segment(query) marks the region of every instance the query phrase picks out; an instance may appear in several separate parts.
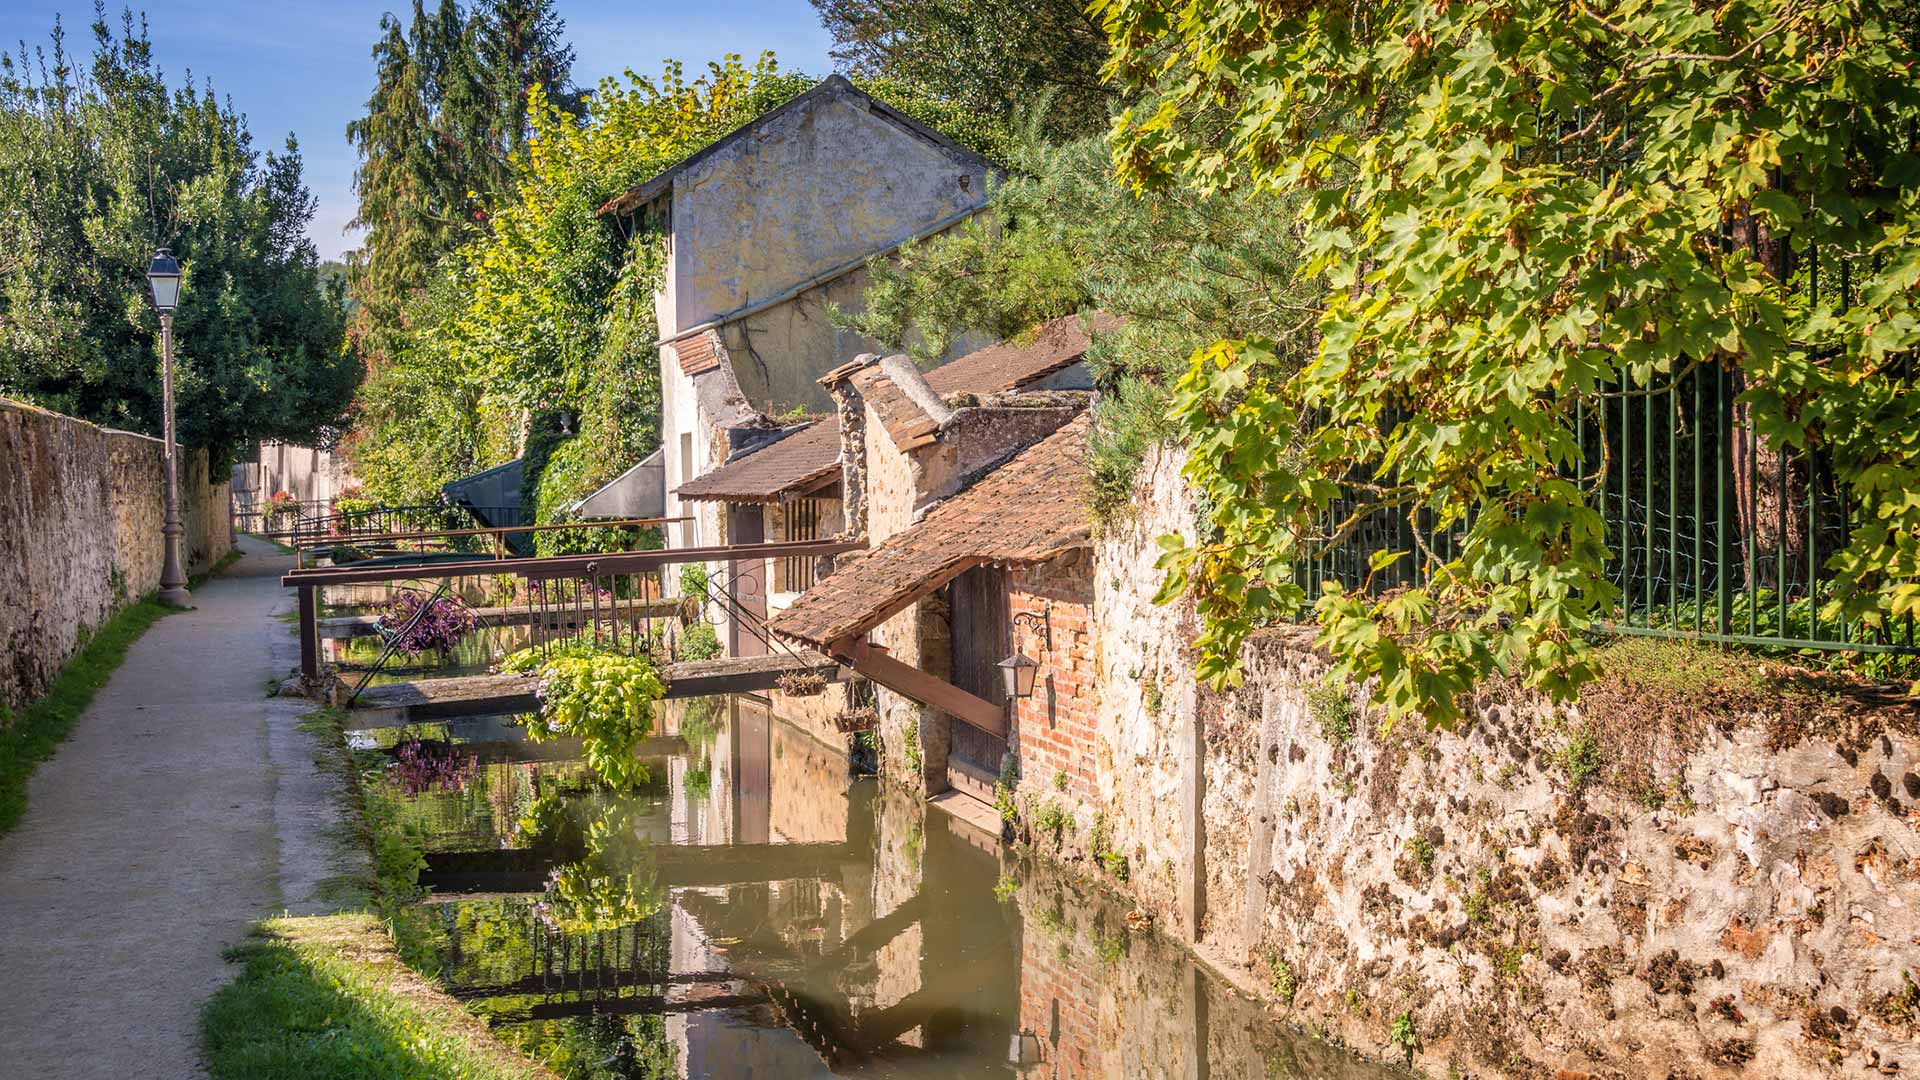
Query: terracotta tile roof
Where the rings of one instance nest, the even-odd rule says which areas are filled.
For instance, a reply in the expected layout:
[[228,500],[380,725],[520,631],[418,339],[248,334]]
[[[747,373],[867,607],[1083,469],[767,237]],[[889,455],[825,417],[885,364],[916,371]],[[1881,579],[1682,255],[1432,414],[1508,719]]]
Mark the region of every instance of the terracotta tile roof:
[[[942,395],[960,392],[993,393],[1018,389],[1072,365],[1083,357],[1091,344],[1078,315],[1058,318],[1039,326],[1030,342],[1003,341],[959,358],[925,373],[928,383]],[[1090,318],[1095,332],[1109,333],[1121,326],[1118,318],[1099,311]]]
[[984,563],[1035,564],[1090,543],[1091,521],[1087,497],[1086,439],[1089,421],[1085,412],[1048,437],[1025,450],[960,493],[935,506],[924,519],[861,556],[843,563],[834,574],[815,585],[769,623],[769,630],[783,637],[820,646],[859,636],[973,566]]
[[709,330],[676,342],[669,346],[675,353],[683,373],[692,376],[718,367],[727,359],[727,352],[716,331]]
[[700,501],[755,502],[778,502],[783,496],[804,494],[822,486],[839,473],[840,437],[838,418],[826,418],[812,423],[746,455],[710,471],[676,488],[679,498]]
[[[959,393],[992,394],[1021,389],[1080,361],[1091,344],[1077,315],[1056,319],[1041,325],[1027,342],[1002,341],[925,372],[929,387],[943,396]],[[937,442],[940,425],[872,360],[855,360],[837,367],[818,380],[827,387],[849,378],[865,402],[871,406],[897,447],[906,452]],[[1110,332],[1120,326],[1120,319],[1099,311],[1090,317],[1095,332]]]

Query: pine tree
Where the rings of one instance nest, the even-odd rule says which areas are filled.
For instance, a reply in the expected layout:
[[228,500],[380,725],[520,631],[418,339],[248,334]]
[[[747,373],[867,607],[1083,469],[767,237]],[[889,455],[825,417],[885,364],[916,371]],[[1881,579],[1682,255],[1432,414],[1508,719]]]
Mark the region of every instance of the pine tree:
[[525,149],[528,126],[526,91],[537,82],[564,101],[575,100],[570,84],[572,50],[561,42],[564,25],[548,0],[485,0],[469,14],[453,0],[443,0],[432,10],[414,0],[410,25],[390,14],[382,18],[380,40],[375,44],[376,84],[365,115],[350,124],[346,134],[362,155],[355,182],[360,205],[353,225],[367,229],[364,247],[355,260],[352,289],[360,305],[356,333],[374,356],[394,356],[407,327],[406,311],[425,288],[436,262],[473,236],[490,203],[510,187],[510,156]]

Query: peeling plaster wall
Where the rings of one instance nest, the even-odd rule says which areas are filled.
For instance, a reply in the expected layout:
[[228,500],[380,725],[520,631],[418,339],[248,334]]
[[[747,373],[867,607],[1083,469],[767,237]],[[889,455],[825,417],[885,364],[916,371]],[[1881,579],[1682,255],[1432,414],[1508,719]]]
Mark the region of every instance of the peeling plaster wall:
[[681,172],[673,182],[675,326],[691,326],[768,297],[897,242],[960,211],[985,203],[985,165],[972,155],[935,144],[888,119],[870,113],[861,94],[844,90],[819,95],[758,123],[755,129]]
[[[1315,694],[1329,665],[1303,628],[1265,633],[1248,646],[1246,681],[1227,697],[1196,690],[1183,646],[1193,635],[1191,608],[1152,606],[1154,535],[1192,529],[1175,455],[1155,453],[1143,469],[1138,519],[1106,528],[1099,543],[1095,598],[1101,695],[1097,782],[1117,847],[1133,864],[1123,889],[1169,928],[1272,997],[1284,971],[1294,1016],[1385,1056],[1395,1019],[1409,1017],[1422,1042],[1416,1063],[1431,1074],[1491,1077],[1839,1077],[1920,1068],[1920,828],[1920,746],[1910,712],[1864,713],[1804,723],[1775,711],[1705,723],[1674,715],[1657,722],[1556,706],[1511,687],[1484,686],[1466,733],[1425,732],[1414,722],[1384,733],[1362,687]],[[1563,762],[1571,738],[1600,731],[1606,761],[1652,768],[1663,785],[1657,797],[1602,775],[1576,785]],[[1199,860],[1192,856],[1183,734],[1197,718],[1203,740]],[[1181,904],[1190,883],[1202,912],[1196,933]]]
[[[161,525],[164,512],[164,468],[160,440],[108,429],[0,398],[0,594],[9,598],[0,608],[0,707],[19,707],[43,693],[87,633],[128,603],[157,589],[162,565]],[[206,451],[182,450],[180,466],[184,556],[190,573],[206,569],[231,547],[227,483],[209,484]]]

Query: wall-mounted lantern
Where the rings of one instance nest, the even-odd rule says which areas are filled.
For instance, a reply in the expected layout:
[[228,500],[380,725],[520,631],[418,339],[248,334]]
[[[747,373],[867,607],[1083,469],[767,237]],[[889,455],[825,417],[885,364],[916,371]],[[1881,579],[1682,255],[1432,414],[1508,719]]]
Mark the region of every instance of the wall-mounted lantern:
[[[1002,670],[1006,693],[1009,699],[1030,697],[1033,691],[1039,665],[1036,661],[1017,651],[996,665]],[[1043,655],[1050,651],[1051,645],[1050,625],[1047,612],[1018,612],[1011,618],[1014,628],[1026,627],[1040,637]]]
[[996,665],[1002,670],[1006,693],[1009,698],[1026,698],[1032,695],[1039,664],[1017,651]]

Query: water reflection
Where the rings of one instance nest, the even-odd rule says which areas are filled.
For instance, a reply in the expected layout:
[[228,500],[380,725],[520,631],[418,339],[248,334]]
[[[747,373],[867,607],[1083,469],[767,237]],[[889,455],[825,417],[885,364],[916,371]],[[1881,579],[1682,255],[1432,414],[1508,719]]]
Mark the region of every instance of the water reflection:
[[463,721],[381,737],[396,762],[434,745],[432,777],[407,796],[413,823],[427,839],[426,900],[405,912],[396,928],[404,950],[503,1034],[569,1077],[1041,1076],[1050,1077],[1379,1077],[1393,1074],[1274,1024],[1260,1008],[1212,981],[1174,944],[1127,932],[1122,910],[1040,870],[1004,866],[996,844],[870,780],[849,780],[844,755],[770,719],[764,704],[743,697],[682,702],[667,710],[667,734],[653,743],[646,782],[632,791],[607,791],[577,759],[530,752],[507,719]]

